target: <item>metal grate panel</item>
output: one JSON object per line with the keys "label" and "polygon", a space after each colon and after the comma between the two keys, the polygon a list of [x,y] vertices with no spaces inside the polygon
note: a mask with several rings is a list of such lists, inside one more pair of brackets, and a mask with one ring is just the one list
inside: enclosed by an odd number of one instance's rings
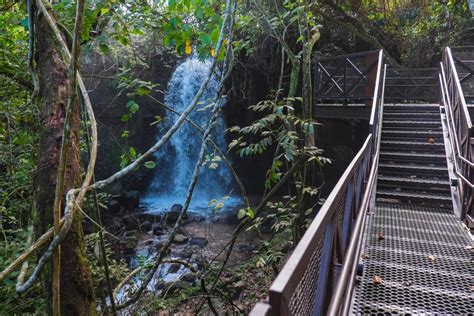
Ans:
{"label": "metal grate panel", "polygon": [[322,241],[320,241],[315,251],[312,256],[305,272],[294,292],[292,296],[289,304],[289,308],[292,315],[311,315],[313,310],[314,304],[314,298],[316,287],[318,280],[318,274],[320,267],[321,254],[322,246]]}
{"label": "metal grate panel", "polygon": [[[364,264],[364,272],[357,287],[353,307],[353,314],[399,314],[464,315],[474,313],[474,253],[467,248],[473,243],[468,234],[448,209],[410,204],[395,204],[378,202],[374,213],[369,216],[365,238],[364,253],[361,260]],[[381,284],[374,284],[374,276],[379,276],[382,280]]]}

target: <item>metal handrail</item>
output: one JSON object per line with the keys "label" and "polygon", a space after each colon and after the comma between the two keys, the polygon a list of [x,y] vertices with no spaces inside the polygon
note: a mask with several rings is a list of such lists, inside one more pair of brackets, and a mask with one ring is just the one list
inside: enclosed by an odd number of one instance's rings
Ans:
{"label": "metal handrail", "polygon": [[[292,315],[296,311],[318,315],[327,315],[327,309],[333,306],[334,295],[338,295],[337,301],[343,296],[332,291],[332,282],[337,281],[337,292],[349,293],[353,292],[354,278],[344,279],[336,271],[342,271],[343,275],[353,276],[355,266],[361,246],[365,219],[374,191],[380,146],[381,126],[383,111],[383,100],[385,85],[386,66],[383,66],[383,51],[378,51],[378,60],[377,73],[372,104],[371,125],[371,130],[362,147],[351,162],[310,225],[270,288],[268,303],[258,303],[250,315]],[[348,304],[344,303],[344,309],[348,309]],[[311,302],[309,307],[306,303]]]}
{"label": "metal handrail", "polygon": [[[462,155],[461,156],[461,151],[459,147],[459,141],[456,131],[455,133],[454,119],[454,115],[451,102],[449,98],[448,99],[449,92],[447,84],[446,77],[444,69],[442,62],[440,65],[440,72],[439,77],[443,102],[446,106],[446,110],[445,112],[448,117],[447,122],[448,122],[449,134],[453,135],[454,139],[455,149],[454,151],[457,158],[461,160],[471,167],[474,167],[474,163],[470,161]],[[457,162],[455,159],[456,169],[458,169]],[[469,181],[466,182],[473,186]]]}
{"label": "metal handrail", "polygon": [[469,216],[474,206],[474,193],[473,174],[474,170],[473,141],[472,137],[474,132],[459,78],[452,54],[451,50],[448,46],[443,53],[443,60],[440,64],[440,71],[439,78],[441,90],[441,100],[445,110],[448,133],[450,137],[453,156],[453,173],[461,180],[457,185],[459,189],[459,194],[461,202],[461,219],[465,219],[468,214]]}
{"label": "metal handrail", "polygon": [[355,282],[356,271],[364,234],[363,233],[372,197],[375,191],[376,185],[380,148],[384,102],[383,98],[385,90],[385,80],[387,65],[384,65],[383,79],[381,85],[381,99],[374,99],[373,113],[377,112],[377,123],[371,119],[371,125],[376,132],[374,142],[376,144],[374,154],[372,158],[372,163],[367,185],[351,239],[347,250],[346,259],[343,264],[341,273],[335,287],[334,293],[330,302],[327,314],[332,316],[348,314],[349,309]]}
{"label": "metal handrail", "polygon": [[458,74],[453,58],[451,50],[448,46],[445,50],[450,66],[451,69],[453,73],[453,79],[456,86],[457,93],[458,93],[460,97],[461,105],[462,109],[467,120],[468,125],[468,129],[472,130],[472,124],[468,110],[465,100],[461,84],[459,78]]}
{"label": "metal handrail", "polygon": [[[373,128],[375,123],[375,119],[377,108],[377,104],[379,95],[380,77],[381,72],[382,68],[383,54],[383,50],[379,50],[379,57],[377,72],[377,76],[376,85],[374,90],[374,94],[372,107],[370,121],[369,120],[370,131],[373,132]],[[386,70],[386,65],[384,69]]]}
{"label": "metal handrail", "polygon": [[358,169],[357,167],[361,165],[366,154],[370,154],[371,145],[373,142],[373,135],[369,134],[362,147],[350,164],[326,200],[324,204],[299,242],[295,249],[271,286],[269,299],[272,307],[271,311],[272,315],[291,315],[287,306],[281,306],[282,301],[289,303],[290,296],[294,291],[304,272],[304,269],[307,265],[310,259],[310,255],[317,246],[317,244],[323,237],[326,227],[333,217],[337,209],[337,205],[341,197],[346,194],[346,188],[349,182],[353,179],[355,174]]}

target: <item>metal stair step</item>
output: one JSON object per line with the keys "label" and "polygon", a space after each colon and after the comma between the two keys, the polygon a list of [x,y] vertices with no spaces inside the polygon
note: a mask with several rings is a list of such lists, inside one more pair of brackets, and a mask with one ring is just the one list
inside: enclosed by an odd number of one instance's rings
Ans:
{"label": "metal stair step", "polygon": [[392,174],[413,176],[422,177],[437,177],[441,179],[448,179],[448,171],[445,165],[429,165],[425,163],[424,165],[401,163],[392,163],[381,161],[379,164],[379,174]]}
{"label": "metal stair step", "polygon": [[444,204],[451,205],[451,194],[435,194],[427,192],[420,190],[407,190],[401,189],[395,190],[390,187],[386,187],[378,185],[377,192],[377,198],[381,198],[390,199],[396,200],[404,202],[418,202],[423,204],[432,205]]}
{"label": "metal stair step", "polygon": [[425,142],[406,141],[386,140],[381,140],[381,150],[395,150],[398,152],[414,151],[417,152],[444,152],[444,144],[437,142],[431,143],[427,141]]}
{"label": "metal stair step", "polygon": [[400,188],[420,189],[423,190],[430,191],[431,193],[450,192],[450,182],[447,180],[438,179],[430,178],[420,178],[412,176],[406,176],[404,177],[400,176],[382,175],[378,175],[378,185],[385,187],[390,187],[395,189]]}
{"label": "metal stair step", "polygon": [[419,141],[419,140],[427,142],[433,139],[437,143],[443,143],[443,133],[440,131],[423,131],[401,130],[382,130],[382,139],[387,140],[398,140],[402,141],[407,140],[414,140]]}
{"label": "metal stair step", "polygon": [[393,114],[398,113],[404,114],[413,113],[428,113],[432,114],[436,113],[440,113],[440,109],[439,106],[390,106],[384,105],[384,114],[387,113]]}
{"label": "metal stair step", "polygon": [[398,124],[399,125],[395,124],[396,125],[384,125],[383,127],[383,131],[393,131],[414,132],[442,132],[442,127],[440,123],[439,126],[435,126],[415,125],[409,125],[405,126]]}
{"label": "metal stair step", "polygon": [[426,113],[415,112],[413,113],[402,113],[384,112],[383,117],[384,120],[414,120],[433,121],[440,122],[441,120],[439,113],[432,112]]}
{"label": "metal stair step", "polygon": [[427,128],[441,128],[441,122],[435,121],[431,121],[409,120],[404,120],[386,119],[388,120],[383,120],[383,127],[414,127],[426,129]]}
{"label": "metal stair step", "polygon": [[389,176],[382,175],[378,177],[378,180],[388,181],[399,182],[416,183],[420,183],[436,185],[449,186],[450,182],[446,180],[433,179],[405,177],[401,177]]}
{"label": "metal stair step", "polygon": [[381,151],[380,156],[381,160],[385,160],[403,162],[414,161],[422,163],[431,162],[435,162],[442,163],[446,164],[446,158],[444,154],[421,153],[403,152],[399,152]]}
{"label": "metal stair step", "polygon": [[416,103],[388,103],[384,104],[384,111],[397,110],[397,109],[402,110],[439,110],[440,105],[439,104],[431,103],[426,104],[426,103],[422,104]]}
{"label": "metal stair step", "polygon": [[401,146],[399,145],[406,146],[415,146],[434,147],[439,147],[444,148],[444,144],[442,143],[435,143],[437,142],[432,143],[427,141],[428,142],[412,141],[398,141],[386,140],[382,140],[381,143],[383,145],[392,145]]}

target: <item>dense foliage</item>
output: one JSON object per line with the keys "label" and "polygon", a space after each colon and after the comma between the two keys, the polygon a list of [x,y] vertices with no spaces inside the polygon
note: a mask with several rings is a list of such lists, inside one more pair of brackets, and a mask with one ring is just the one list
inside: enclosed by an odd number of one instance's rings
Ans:
{"label": "dense foliage", "polygon": [[[316,145],[316,123],[312,113],[312,61],[315,55],[328,55],[383,48],[394,66],[421,67],[434,66],[439,59],[442,47],[464,43],[472,38],[473,27],[467,1],[321,0],[237,1],[233,15],[233,27],[222,37],[225,22],[226,2],[218,0],[169,0],[163,1],[93,0],[86,3],[84,14],[84,30],[80,36],[83,63],[102,61],[116,72],[110,79],[107,92],[124,101],[122,112],[115,124],[120,131],[116,134],[121,152],[106,153],[114,156],[113,165],[106,173],[126,168],[143,155],[129,135],[136,128],[134,118],[147,109],[141,103],[148,97],[158,102],[154,96],[162,95],[164,87],[141,75],[153,68],[152,57],[161,53],[176,61],[193,54],[203,60],[217,59],[219,73],[234,66],[244,69],[243,83],[232,83],[233,77],[224,77],[228,93],[239,96],[247,94],[234,87],[245,87],[247,75],[251,76],[253,65],[266,64],[270,54],[270,70],[265,74],[268,84],[265,98],[257,100],[249,98],[246,108],[239,109],[248,118],[241,125],[232,127],[227,131],[230,156],[236,159],[261,159],[267,161],[265,177],[259,184],[263,192],[257,204],[245,197],[246,205],[235,214],[238,220],[235,239],[226,246],[230,255],[238,234],[248,229],[259,234],[269,226],[270,237],[260,243],[251,258],[228,268],[215,262],[204,262],[200,277],[203,282],[179,294],[156,298],[145,295],[143,301],[146,311],[152,312],[161,309],[179,309],[200,294],[211,310],[215,308],[208,297],[214,295],[219,299],[218,307],[230,311],[242,311],[227,284],[219,278],[223,274],[230,280],[256,277],[252,272],[258,269],[258,295],[246,295],[248,305],[265,295],[264,289],[278,271],[288,251],[301,237],[321,201],[321,184],[316,175],[330,162]],[[4,268],[26,249],[29,228],[37,218],[33,211],[35,193],[33,189],[37,160],[39,137],[43,124],[33,81],[34,65],[28,64],[30,26],[24,1],[3,1],[0,8],[0,269]],[[102,250],[97,229],[88,231],[84,264],[91,266],[98,306],[106,307],[107,285],[101,255],[107,258],[114,287],[131,272],[112,246],[113,238],[107,238]],[[40,312],[44,307],[41,288],[38,284],[22,295],[15,294],[14,286],[18,271],[3,281],[0,291],[0,314]],[[68,46],[72,46],[76,12],[76,1],[60,0],[49,6]],[[87,166],[90,147],[89,120],[81,116],[81,149],[84,172]],[[95,210],[105,210],[107,201],[95,200],[91,193],[84,208],[88,218],[99,220],[94,214]],[[213,168],[223,167],[223,155],[212,152],[204,163]],[[143,166],[154,170],[156,163],[150,157]],[[219,211],[227,201],[223,199],[212,202]],[[156,116],[152,125],[159,125],[166,118]],[[211,111],[212,105],[200,105],[200,110]],[[274,52],[264,52],[266,45],[276,48]],[[36,259],[31,257],[29,273],[35,265]],[[104,110],[100,115],[109,116],[115,115]],[[281,198],[269,202],[276,194]],[[141,269],[145,270],[150,267],[143,263]],[[217,51],[220,39],[223,49]],[[51,83],[41,82],[42,87]]]}

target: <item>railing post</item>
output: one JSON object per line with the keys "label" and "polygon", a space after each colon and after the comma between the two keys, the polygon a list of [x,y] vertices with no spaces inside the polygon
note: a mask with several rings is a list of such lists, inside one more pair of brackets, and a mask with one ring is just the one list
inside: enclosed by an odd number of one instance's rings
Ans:
{"label": "railing post", "polygon": [[[367,73],[368,82],[365,87],[365,95],[366,97],[370,97],[375,95],[375,83],[377,79],[377,68],[379,67],[372,67],[372,68],[368,74]],[[371,65],[378,59],[379,55],[380,54],[368,54],[366,58],[366,64],[368,68]],[[373,100],[366,100],[365,105],[368,106],[372,106]]]}
{"label": "railing post", "polygon": [[320,90],[319,87],[320,82],[319,79],[319,63],[318,58],[315,58],[314,63],[314,69],[313,96],[313,104],[316,105],[317,103],[317,96]]}
{"label": "railing post", "polygon": [[349,182],[346,191],[346,196],[344,210],[342,228],[342,247],[344,252],[346,251],[347,245],[349,241],[350,233],[352,229],[353,223],[353,213],[352,211],[355,206],[353,202],[354,192],[354,177]]}

